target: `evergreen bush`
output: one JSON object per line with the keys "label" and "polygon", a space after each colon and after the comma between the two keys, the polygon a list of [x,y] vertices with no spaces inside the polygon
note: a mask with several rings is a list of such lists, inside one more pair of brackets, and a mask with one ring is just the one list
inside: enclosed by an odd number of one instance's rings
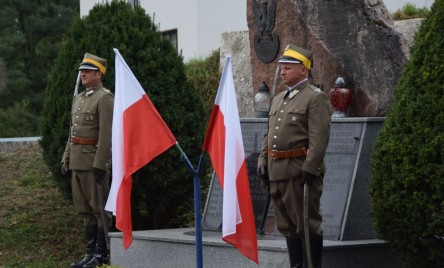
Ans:
{"label": "evergreen bush", "polygon": [[444,0],[436,0],[429,15],[423,22],[416,35],[409,60],[394,92],[394,101],[375,144],[375,152],[372,158],[373,169],[370,190],[372,202],[372,215],[376,230],[382,238],[388,241],[401,252],[411,267],[442,267],[444,259],[444,117]]}
{"label": "evergreen bush", "polygon": [[0,109],[0,137],[30,137],[35,136],[38,132],[38,118],[35,110],[31,106],[29,100],[22,100],[22,101],[14,103],[15,104],[4,109]]}
{"label": "evergreen bush", "polygon": [[[107,3],[95,5],[88,15],[74,21],[49,76],[46,92],[41,128],[43,136],[41,143],[44,150],[44,159],[53,173],[54,177],[66,194],[70,195],[69,180],[60,175],[60,162],[68,136],[70,110],[78,67],[85,52],[93,53],[108,60],[108,67],[103,83],[106,88],[114,91],[114,48],[118,49],[166,123],[193,164],[197,163],[203,141],[204,128],[202,104],[191,83],[187,82],[182,58],[168,39],[162,37],[154,23],[141,7],[137,6],[133,10],[130,4],[123,1],[112,1]],[[133,175],[132,205],[133,229],[152,229],[188,226],[190,211],[193,212],[193,175],[185,166],[178,151],[172,147]],[[155,142],[155,137],[145,137]]]}
{"label": "evergreen bush", "polygon": [[219,84],[221,75],[219,70],[220,62],[220,50],[218,49],[212,52],[209,56],[203,59],[193,59],[185,64],[185,69],[188,80],[195,86],[196,90],[200,97],[203,104],[205,113],[207,115],[204,122],[208,122],[214,103],[215,98]]}

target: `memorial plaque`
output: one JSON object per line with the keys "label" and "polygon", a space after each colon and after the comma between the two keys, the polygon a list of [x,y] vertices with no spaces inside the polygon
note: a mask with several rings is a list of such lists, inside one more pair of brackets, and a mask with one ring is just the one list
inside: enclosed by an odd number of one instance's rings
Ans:
{"label": "memorial plaque", "polygon": [[[267,201],[268,193],[261,188],[260,179],[256,174],[257,161],[262,144],[262,139],[267,127],[266,121],[258,119],[241,119],[241,128],[249,180],[251,197],[256,225],[256,230],[259,234],[262,232],[266,215],[268,211],[268,206]],[[220,230],[222,221],[223,192],[216,174],[213,174],[210,189],[207,200],[204,213],[202,226],[203,230]]]}
{"label": "memorial plaque", "polygon": [[247,167],[249,179],[251,196],[256,226],[257,233],[262,233],[264,228],[264,223],[268,210],[269,203],[267,205],[268,193],[261,188],[261,181],[256,172],[258,159],[262,145],[263,137],[267,129],[267,123],[259,122],[256,120],[249,120],[245,119],[241,121],[241,128],[245,153]]}
{"label": "memorial plaque", "polygon": [[223,192],[218,179],[214,172],[213,173],[212,178],[205,208],[204,213],[202,220],[202,229],[209,231],[217,231],[221,229],[222,224]]}
{"label": "memorial plaque", "polygon": [[[323,221],[322,226],[324,234],[324,239],[331,240],[340,240],[347,204],[351,190],[350,187],[356,171],[359,151],[361,147],[361,140],[364,123],[356,123],[332,122],[329,143],[325,156],[326,172],[324,179],[324,184],[323,193],[321,199],[321,213],[323,217]],[[280,235],[275,224],[271,206],[270,211],[266,221],[266,233],[270,235]]]}
{"label": "memorial plaque", "polygon": [[323,224],[324,238],[330,240],[339,240],[341,234],[347,202],[350,192],[350,187],[356,171],[356,163],[358,156],[363,128],[363,123],[332,123],[329,143],[325,157],[326,171],[324,179],[324,187],[321,199],[321,213],[323,217]]}
{"label": "memorial plaque", "polygon": [[[324,238],[330,240],[340,240],[352,187],[351,186],[356,175],[357,163],[359,157],[364,126],[364,122],[332,122],[329,143],[325,157],[326,171],[324,179],[324,188],[321,200],[321,213],[323,216],[323,222]],[[262,139],[267,127],[267,121],[255,119],[242,119],[241,124],[245,153],[249,178],[251,195],[257,230],[257,233],[265,233],[269,235],[280,235],[276,227],[271,202],[267,203],[268,194],[260,187],[260,179],[256,174],[257,159],[262,145]],[[222,222],[222,211],[223,193],[220,185],[217,176],[213,175],[203,219],[203,230],[220,230]]]}

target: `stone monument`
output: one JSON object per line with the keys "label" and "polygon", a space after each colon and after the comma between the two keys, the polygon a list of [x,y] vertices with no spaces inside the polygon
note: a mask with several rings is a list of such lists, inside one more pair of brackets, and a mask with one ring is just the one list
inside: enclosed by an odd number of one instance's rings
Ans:
{"label": "stone monument", "polygon": [[[369,117],[383,117],[392,100],[392,92],[407,60],[403,49],[407,43],[403,35],[394,29],[394,24],[383,2],[378,0],[358,0],[354,1],[344,0],[331,1],[319,0],[303,0],[299,1],[283,0],[277,2],[276,13],[276,19],[273,31],[279,36],[281,46],[278,55],[282,54],[284,47],[289,43],[306,48],[314,52],[313,83],[322,85],[325,91],[333,87],[336,77],[340,75],[346,80],[349,87],[353,92],[353,97],[348,112],[348,116]],[[264,63],[255,55],[255,49],[250,49],[253,79],[253,90],[257,90],[263,81],[272,86],[278,58],[269,63]],[[257,30],[253,12],[253,6],[257,0],[247,0],[247,18],[250,38],[250,48],[254,47],[255,34]],[[281,89],[278,82],[277,92]]]}

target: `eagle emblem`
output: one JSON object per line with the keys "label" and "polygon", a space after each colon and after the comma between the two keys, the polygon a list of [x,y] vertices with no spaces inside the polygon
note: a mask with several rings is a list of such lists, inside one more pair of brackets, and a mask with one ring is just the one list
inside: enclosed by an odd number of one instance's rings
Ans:
{"label": "eagle emblem", "polygon": [[270,62],[274,60],[278,52],[279,48],[279,38],[277,34],[272,32],[275,24],[276,12],[276,0],[271,0],[270,8],[266,7],[268,6],[267,0],[260,0],[260,8],[256,0],[252,1],[253,8],[253,12],[256,25],[258,31],[255,35],[254,40],[254,45],[256,53],[260,60],[266,63]]}

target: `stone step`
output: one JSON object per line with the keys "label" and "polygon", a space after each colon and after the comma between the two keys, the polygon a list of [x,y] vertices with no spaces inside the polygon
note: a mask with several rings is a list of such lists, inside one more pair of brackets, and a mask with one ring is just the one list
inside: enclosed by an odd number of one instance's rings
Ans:
{"label": "stone step", "polygon": [[0,138],[0,153],[2,153],[11,152],[25,147],[29,145],[29,144],[38,143],[41,138],[42,137],[17,137],[15,138]]}
{"label": "stone step", "polygon": [[[126,251],[123,247],[121,232],[110,233],[111,259],[111,265],[127,268],[152,268],[179,267],[183,268],[190,267],[196,267],[196,252],[194,232],[194,228],[184,228],[180,229],[171,229],[140,231],[133,231],[133,243]],[[220,232],[203,231],[202,236],[202,243],[203,267],[208,268],[251,267],[278,268],[289,267],[288,256],[285,240],[278,236],[258,236],[259,258],[259,265],[240,254],[236,249],[222,240]],[[392,250],[386,242],[379,240],[374,239],[370,240],[336,241],[324,240],[323,261],[322,268],[371,268],[396,268],[406,267],[396,252]]]}

